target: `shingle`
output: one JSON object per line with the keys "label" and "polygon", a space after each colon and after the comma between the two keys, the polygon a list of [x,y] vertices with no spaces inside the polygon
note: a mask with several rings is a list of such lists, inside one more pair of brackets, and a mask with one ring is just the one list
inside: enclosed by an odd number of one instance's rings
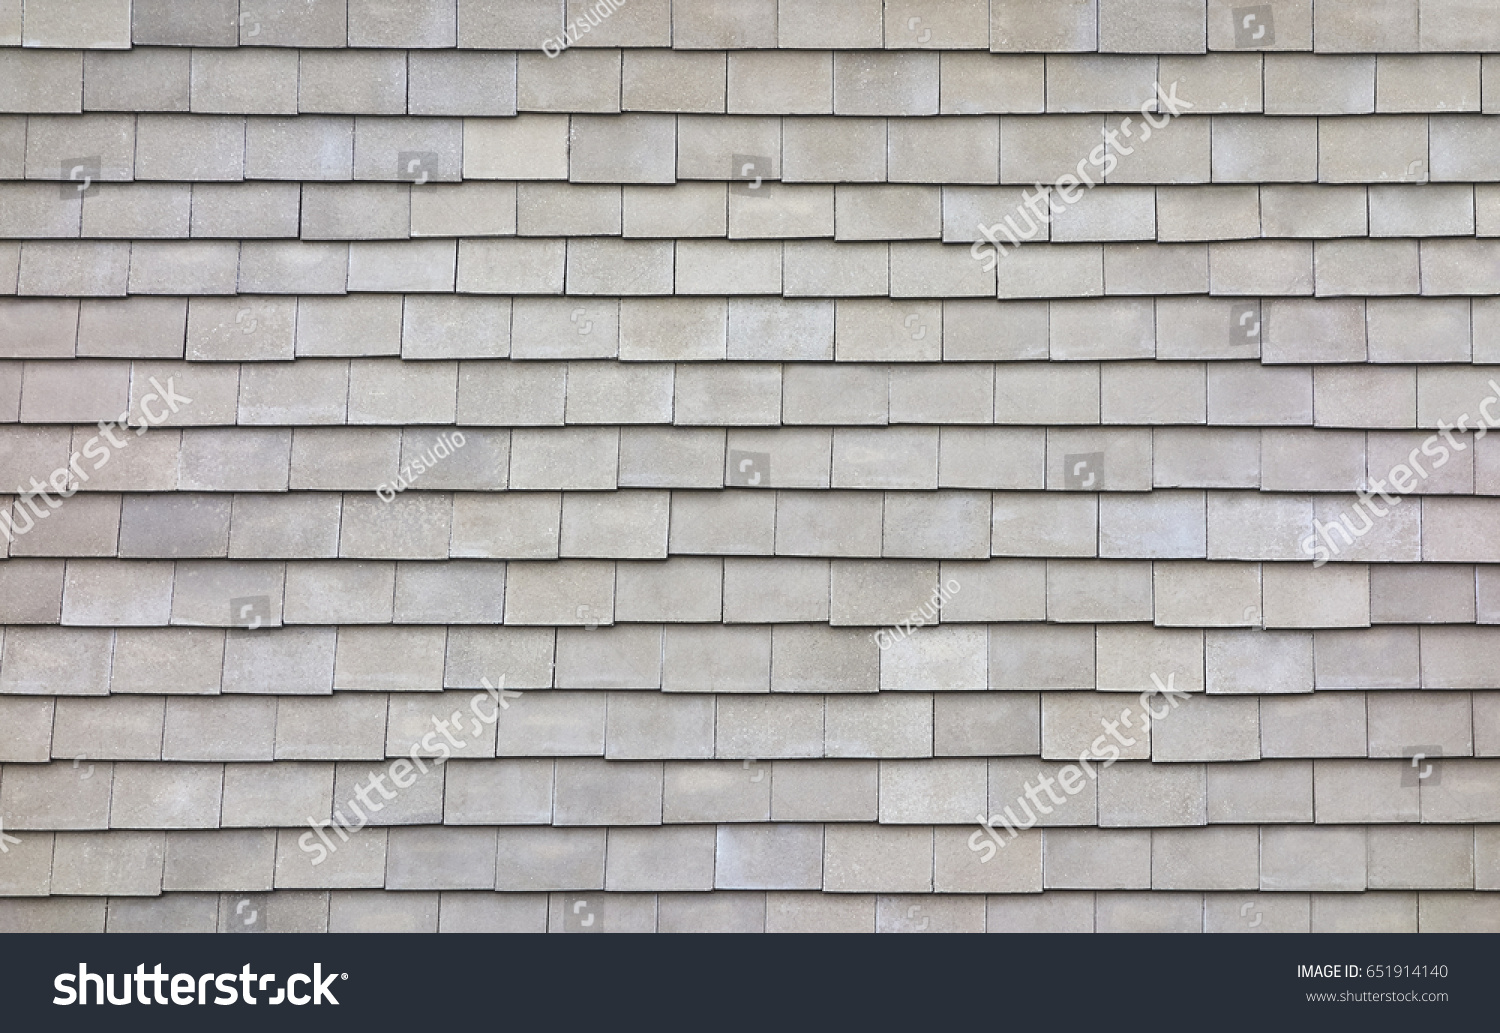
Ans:
{"label": "shingle", "polygon": [[1315,637],[1315,675],[1318,688],[1417,688],[1421,684],[1417,628],[1388,627],[1357,631],[1319,631]]}
{"label": "shingle", "polygon": [[718,3],[713,0],[682,0],[673,7],[673,46],[677,48],[710,49],[737,49],[753,47],[774,47],[776,43],[776,4],[771,0],[755,0],[729,5]]}
{"label": "shingle", "polygon": [[4,69],[4,88],[0,90],[0,108],[8,112],[80,112],[82,103],[82,53],[78,51],[60,50],[52,52],[7,48],[0,56],[0,69]]}
{"label": "shingle", "polygon": [[682,430],[665,427],[628,427],[621,430],[618,483],[622,487],[660,487],[683,488],[720,487],[725,481],[725,435],[721,430]]}
{"label": "shingle", "polygon": [[1098,36],[1097,4],[1091,0],[1068,0],[1042,10],[1021,0],[999,0],[991,5],[990,20],[990,49],[998,51],[1092,51],[1097,48]]}
{"label": "shingle", "polygon": [[485,679],[497,672],[502,673],[508,686],[519,688],[545,688],[552,684],[553,631],[548,628],[519,628],[480,627],[476,628],[449,628],[449,657],[443,683],[452,688],[480,688]]}
{"label": "shingle", "polygon": [[129,245],[122,242],[58,242],[33,240],[21,244],[17,285],[17,292],[23,295],[54,296],[122,296],[126,294],[129,271]]}
{"label": "shingle", "polygon": [[453,761],[444,765],[446,779],[443,798],[445,824],[549,824],[552,814],[553,761],[538,760]]}
{"label": "shingle", "polygon": [[570,49],[559,55],[523,51],[519,56],[516,70],[517,104],[522,111],[618,113],[620,109],[621,81],[621,52],[613,49]]}
{"label": "shingle", "polygon": [[1268,627],[1363,627],[1369,625],[1369,586],[1367,569],[1361,565],[1349,564],[1327,570],[1274,566],[1267,568],[1262,576],[1265,605],[1264,623]]}
{"label": "shingle", "polygon": [[884,891],[925,893],[931,891],[933,884],[933,830],[923,827],[901,829],[870,825],[835,825],[825,828],[823,866],[825,891],[839,892]]}
{"label": "shingle", "polygon": [[1470,307],[1467,299],[1372,299],[1366,303],[1366,318],[1370,359],[1379,362],[1403,362],[1470,361],[1472,353]]}
{"label": "shingle", "polygon": [[854,758],[887,757],[928,757],[932,755],[932,695],[925,693],[838,695],[826,699],[824,756]]}
{"label": "shingle", "polygon": [[267,829],[238,832],[183,831],[168,834],[163,889],[169,891],[232,890],[240,893],[272,890],[276,839],[276,831]]}
{"label": "shingle", "polygon": [[1312,894],[1312,929],[1317,932],[1407,932],[1417,930],[1418,894],[1388,892],[1354,894],[1344,893]]}
{"label": "shingle", "polygon": [[1375,3],[1357,4],[1347,0],[1323,0],[1322,5],[1314,8],[1314,30],[1319,50],[1333,52],[1412,51],[1418,48],[1418,0],[1379,0]]}
{"label": "shingle", "polygon": [[123,763],[115,765],[115,777],[111,802],[110,827],[115,828],[195,828],[218,827],[223,766],[214,764],[176,764],[172,765]]}
{"label": "shingle", "polygon": [[1293,826],[1269,826],[1262,829],[1261,850],[1261,889],[1266,890],[1360,891],[1366,888],[1366,857],[1365,830],[1361,828],[1300,828]]}
{"label": "shingle", "polygon": [[[1473,755],[1473,712],[1465,693],[1369,693],[1366,700],[1371,757],[1410,757],[1416,751],[1464,757]],[[1436,745],[1437,751],[1431,750],[1430,745]]]}
{"label": "shingle", "polygon": [[[294,237],[298,234],[301,194],[299,183],[259,183],[247,186],[196,182],[193,186],[190,232],[195,237]],[[239,164],[234,167],[234,177],[239,176]]]}
{"label": "shingle", "polygon": [[560,521],[560,499],[557,493],[529,493],[491,496],[463,494],[455,495],[450,555],[456,557],[488,557],[526,559],[557,558]]}
{"label": "shingle", "polygon": [[321,561],[291,566],[288,571],[285,619],[288,623],[312,623],[316,621],[343,623],[385,623],[390,621],[394,578],[394,564],[386,562],[343,562]]}
{"label": "shingle", "polygon": [[7,763],[42,763],[50,758],[52,745],[55,701],[51,699],[8,698],[0,699],[0,714],[4,714],[6,734],[0,741],[0,759]]}
{"label": "shingle", "polygon": [[1402,769],[1407,766],[1403,761],[1321,760],[1314,763],[1315,818],[1318,823],[1339,824],[1416,821],[1420,816],[1418,783],[1404,784]]}
{"label": "shingle", "polygon": [[[491,889],[496,883],[496,834],[493,829],[419,828],[397,828],[389,833],[386,885],[392,890],[433,889]],[[403,895],[388,894],[382,900],[401,899]]]}
{"label": "shingle", "polygon": [[1261,734],[1263,755],[1267,757],[1363,756],[1367,753],[1365,699],[1362,693],[1330,693],[1305,696],[1266,698],[1261,701]]}
{"label": "shingle", "polygon": [[1040,429],[1022,428],[961,428],[945,427],[940,430],[938,483],[940,487],[973,487],[1003,489],[1039,489],[1045,486],[1045,435]]}
{"label": "shingle", "polygon": [[1048,829],[1044,835],[1045,884],[1048,889],[1058,888],[1147,889],[1151,882],[1151,833],[1145,830]]}
{"label": "shingle", "polygon": [[416,115],[509,116],[516,114],[516,57],[506,53],[475,53],[436,51],[412,51],[409,56],[407,103],[409,114]]}
{"label": "shingle", "polygon": [[628,114],[615,116],[576,115],[570,120],[569,180],[573,182],[632,183],[670,183],[676,180],[676,120],[668,115]]}
{"label": "shingle", "polygon": [[506,624],[560,624],[572,626],[600,625],[614,623],[614,563],[586,560],[570,560],[544,564],[516,563],[508,565],[507,578]]}
{"label": "shingle", "polygon": [[810,114],[829,114],[833,112],[834,54],[815,51],[779,51],[774,50],[742,51],[729,54],[727,66],[727,108],[733,113],[779,115]]}
{"label": "shingle", "polygon": [[616,617],[621,620],[684,622],[718,622],[722,613],[722,561],[718,559],[694,558],[674,558],[663,562],[638,561],[617,563]]}
{"label": "shingle", "polygon": [[1162,830],[1152,833],[1152,889],[1254,889],[1259,887],[1259,834],[1255,828],[1218,828],[1201,830]]}
{"label": "shingle", "polygon": [[701,54],[662,50],[627,50],[622,53],[621,105],[624,110],[646,110],[670,112],[722,112],[726,110],[726,60],[724,55],[708,53]]}
{"label": "shingle", "polygon": [[351,423],[450,423],[454,420],[457,373],[457,362],[408,363],[403,360],[371,360],[351,363],[348,390],[349,405],[348,418]]}
{"label": "shingle", "polygon": [[662,766],[661,762],[614,762],[592,759],[561,759],[557,762],[554,822],[559,825],[659,825],[661,821]]}
{"label": "shingle", "polygon": [[622,220],[624,235],[633,237],[694,236],[721,237],[727,234],[727,183],[689,183],[680,181],[672,186],[628,185],[622,187]]}
{"label": "shingle", "polygon": [[508,720],[497,725],[496,756],[603,756],[605,743],[606,696],[598,692],[556,692],[538,695],[526,708],[507,715]]}
{"label": "shingle", "polygon": [[195,360],[229,360],[290,359],[294,355],[298,304],[292,299],[237,297],[219,299],[200,296],[190,299],[188,307],[186,357]]}
{"label": "shingle", "polygon": [[42,357],[73,358],[78,331],[79,302],[75,300],[21,300],[6,303],[0,310],[0,327],[4,328],[7,354],[17,357]]}
{"label": "shingle", "polygon": [[1422,50],[1469,50],[1469,41],[1476,39],[1494,40],[1500,27],[1494,20],[1494,11],[1461,0],[1423,0],[1420,9],[1421,20],[1420,33]]}
{"label": "shingle", "polygon": [[410,236],[506,236],[516,233],[516,183],[473,181],[460,184],[424,184],[423,189],[412,192]]}
{"label": "shingle", "polygon": [[774,627],[772,643],[772,689],[776,692],[875,692],[878,688],[879,650],[869,636],[859,630],[831,628],[816,625],[800,626]]}
{"label": "shingle", "polygon": [[920,636],[914,635],[892,642],[887,641],[881,657],[881,690],[983,690],[986,686],[986,636],[983,627],[962,625],[926,629]]}
{"label": "shingle", "polygon": [[298,55],[288,49],[194,49],[191,65],[191,109],[195,112],[245,114],[295,114],[298,109]]}
{"label": "shingle", "polygon": [[[58,699],[55,704],[56,718],[52,733],[52,754],[60,759],[76,758],[71,777],[87,783],[101,773],[92,765],[83,765],[88,758],[157,760],[161,757],[163,729],[163,700],[158,697],[121,697],[110,699]],[[28,701],[13,700],[14,705]]]}
{"label": "shingle", "polygon": [[231,47],[236,44],[238,36],[237,10],[233,0],[214,0],[194,6],[190,13],[173,0],[141,0],[133,5],[131,33],[134,44],[160,44],[184,46]]}
{"label": "shingle", "polygon": [[421,4],[394,6],[379,0],[348,0],[348,41],[350,46],[453,47],[456,43],[457,8],[455,0],[430,0]]}
{"label": "shingle", "polygon": [[1475,600],[1473,592],[1473,567],[1453,565],[1382,565],[1371,568],[1371,620],[1378,623],[1467,623],[1475,620]]}
{"label": "shingle", "polygon": [[[770,363],[737,363],[730,365],[697,364],[678,366],[675,377],[674,422],[679,425],[718,426],[741,426],[774,425],[781,422],[783,398],[783,370],[779,365]],[[787,384],[787,401],[789,408],[795,400],[792,384]],[[788,411],[786,422],[800,422]],[[788,372],[789,378],[800,369],[794,365]]]}
{"label": "shingle", "polygon": [[[317,854],[317,859],[328,862],[325,867],[313,867],[314,851],[293,848],[301,839],[291,830],[278,832],[275,880],[277,889],[298,888],[378,888],[384,885],[387,848],[387,829],[368,829],[344,842],[331,836],[338,849],[330,854]],[[405,898],[397,897],[390,902],[398,908],[416,896]],[[376,899],[383,902],[387,896],[383,894]],[[351,928],[359,928],[351,922]]]}
{"label": "shingle", "polygon": [[[282,119],[250,117],[244,123],[244,174],[259,179],[351,179],[353,170],[355,131],[354,118],[333,116],[300,116],[294,119]],[[389,178],[396,178],[393,169]]]}
{"label": "shingle", "polygon": [[70,624],[132,626],[153,626],[165,624],[169,612],[172,571],[170,562],[145,562],[120,565],[103,560],[71,560],[66,569],[63,602],[63,622]]}
{"label": "shingle", "polygon": [[714,752],[715,700],[709,695],[671,696],[655,693],[612,693],[607,707],[605,756],[610,759],[674,759],[711,758]]}
{"label": "shingle", "polygon": [[114,764],[91,765],[86,769],[59,761],[51,764],[27,765],[7,765],[0,788],[9,827],[16,829],[81,830],[108,828]]}
{"label": "shingle", "polygon": [[1310,632],[1286,632],[1223,630],[1211,630],[1205,633],[1205,660],[1208,692],[1213,693],[1262,693],[1311,692],[1313,688],[1313,639]]}
{"label": "shingle", "polygon": [[669,549],[674,554],[766,555],[773,553],[776,496],[770,493],[740,492],[679,492],[674,494]]}
{"label": "shingle", "polygon": [[[278,760],[384,759],[385,754],[386,702],[383,694],[346,693],[324,698],[305,698],[283,697],[278,700],[276,755]],[[329,729],[337,726],[337,735],[329,735]]]}
{"label": "shingle", "polygon": [[271,761],[274,755],[276,701],[271,698],[218,699],[178,697],[168,699],[162,743],[163,760],[198,761]]}
{"label": "shingle", "polygon": [[460,370],[458,421],[464,425],[482,425],[499,422],[521,425],[561,425],[563,416],[565,367],[560,364],[513,362],[502,364],[463,363]]}
{"label": "shingle", "polygon": [[1424,783],[1422,790],[1422,816],[1424,822],[1461,822],[1468,823],[1493,822],[1496,811],[1491,794],[1487,793],[1486,785],[1492,783],[1497,767],[1496,760],[1475,760],[1444,765],[1444,781],[1438,784]]}
{"label": "shingle", "polygon": [[77,895],[154,896],[161,892],[165,850],[165,832],[62,832],[55,838],[51,885],[51,891],[58,894]]}
{"label": "shingle", "polygon": [[463,124],[464,163],[463,174],[465,178],[492,179],[566,179],[568,171],[569,121],[566,115],[544,114],[523,114],[511,119],[466,119]]}
{"label": "shingle", "polygon": [[241,25],[240,45],[320,47],[344,47],[347,42],[347,0],[316,0],[312,3],[298,3],[293,0],[274,0],[269,4],[260,4]]}
{"label": "shingle", "polygon": [[[407,60],[402,52],[337,50],[323,52],[313,51],[302,53],[297,107],[302,111],[357,114],[401,114],[406,111],[407,91]],[[452,114],[461,112],[413,110],[413,114]]]}
{"label": "shingle", "polygon": [[55,0],[34,0],[26,6],[21,43],[25,47],[128,48],[131,44],[131,19],[130,4],[121,0],[106,0],[87,5],[66,4]]}

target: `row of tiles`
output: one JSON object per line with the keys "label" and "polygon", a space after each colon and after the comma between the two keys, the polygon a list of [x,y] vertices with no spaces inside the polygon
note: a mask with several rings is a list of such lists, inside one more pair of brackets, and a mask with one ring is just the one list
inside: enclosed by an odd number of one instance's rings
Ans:
{"label": "row of tiles", "polygon": [[[705,494],[684,489],[780,488],[788,505],[850,507],[861,531],[880,537],[881,504],[875,499],[823,493],[819,502],[794,489],[924,492],[954,488],[948,503],[972,512],[977,488],[1014,493],[1052,490],[1105,492],[1096,502],[1118,538],[1121,516],[1142,507],[1202,523],[1203,491],[1144,499],[1117,495],[1168,489],[1259,489],[1263,492],[1391,492],[1440,496],[1497,494],[1496,444],[1456,433],[1451,441],[1419,431],[1314,429],[1076,428],[935,426],[739,429],[640,426],[552,429],[312,428],[195,428],[159,431],[133,452],[122,451],[90,471],[80,458],[100,459],[98,426],[0,426],[0,479],[28,496],[42,490],[91,498],[10,555],[115,555],[122,501],[104,502],[97,492],[297,492],[301,502],[284,502],[288,514],[328,512],[302,492],[352,493],[377,491],[388,504],[394,492],[420,488],[392,512],[420,504],[429,514],[446,505],[499,514],[514,506],[550,521],[537,535],[552,546],[509,552],[483,549],[473,535],[494,539],[495,527],[465,527],[465,541],[392,552],[388,558],[467,556],[556,558],[560,506],[580,522],[586,509],[627,507],[649,521],[615,551],[593,552],[577,540],[562,546],[562,556],[663,557],[669,552],[726,551],[693,531],[668,545],[670,489],[679,489],[678,522],[709,506],[759,530],[754,540],[769,542],[778,497],[760,491]],[[175,498],[131,498],[126,507],[175,507],[216,525],[228,519],[229,500],[183,495]],[[156,552],[125,546],[124,556],[224,555],[222,536],[204,529],[205,542]],[[59,549],[75,519],[88,528],[87,551]],[[864,535],[832,555],[879,555]],[[897,494],[886,502],[887,521],[918,502]],[[501,498],[506,492],[550,492],[549,498]],[[33,523],[20,502],[10,525]],[[581,450],[571,463],[558,460],[561,447]],[[1182,549],[1165,546],[1141,555],[1181,555]],[[52,486],[31,479],[64,469]],[[611,501],[588,493],[622,491]],[[764,551],[744,541],[733,551]],[[1135,555],[1112,545],[1103,554]]]}
{"label": "row of tiles", "polygon": [[416,0],[398,6],[376,0],[307,0],[302,4],[256,0],[134,0],[100,0],[83,13],[67,0],[31,0],[0,3],[0,44],[39,47],[130,48],[133,44],[226,47],[238,46],[378,47],[556,49],[572,45],[587,47],[941,49],[1189,54],[1232,49],[1314,50],[1330,53],[1500,50],[1500,18],[1492,9],[1464,0],[1386,0],[1377,6],[1352,0],[1283,0],[1254,7],[1250,22],[1238,17],[1241,5],[1230,0],[1066,0],[1040,5],[1031,0],[678,0],[632,0],[600,4],[592,0]]}
{"label": "row of tiles", "polygon": [[165,891],[256,892],[286,889],[329,889],[671,892],[730,890],[820,890],[833,893],[1038,893],[1044,890],[1190,890],[1300,892],[1500,889],[1500,841],[1492,827],[1226,826],[1190,829],[1053,829],[1021,833],[990,856],[969,844],[985,836],[966,827],[786,824],[587,829],[456,827],[361,828],[341,839],[330,831],[275,830],[154,832],[126,831],[23,834],[0,861],[0,885],[7,896],[156,896]]}
{"label": "row of tiles", "polygon": [[1413,753],[1413,760],[1332,760],[1218,764],[1116,762],[1102,749],[1089,757],[1099,770],[1030,759],[881,760],[613,763],[584,760],[457,760],[422,772],[411,759],[392,764],[401,776],[363,764],[109,763],[81,757],[77,764],[5,765],[0,770],[0,805],[7,832],[124,829],[294,828],[314,821],[352,826],[616,826],[788,822],[877,822],[884,825],[963,824],[987,816],[1002,841],[1017,827],[1149,828],[1314,822],[1318,824],[1495,822],[1500,810],[1485,785],[1492,784],[1500,762]]}
{"label": "row of tiles", "polygon": [[[794,489],[926,492],[943,489],[1098,491],[1101,514],[1088,522],[1110,528],[1104,554],[1120,554],[1121,517],[1136,508],[1159,506],[1162,517],[1202,515],[1202,492],[1147,500],[1118,493],[1189,489],[1259,489],[1264,492],[1390,492],[1395,468],[1395,493],[1438,496],[1500,494],[1495,442],[1454,434],[1463,447],[1439,467],[1422,459],[1443,458],[1436,441],[1422,431],[1223,428],[1080,429],[995,427],[782,428],[765,430],[629,426],[599,430],[375,428],[195,428],[157,431],[134,452],[120,452],[114,469],[76,470],[53,486],[27,481],[69,465],[98,427],[0,426],[0,479],[22,493],[84,491],[84,500],[28,540],[7,532],[11,555],[123,556],[225,555],[219,535],[208,532],[203,544],[150,552],[120,539],[122,507],[173,507],[186,513],[219,503],[200,497],[103,499],[102,492],[296,492],[300,502],[284,502],[288,517],[342,508],[334,499],[315,504],[304,492],[352,493],[418,490],[401,505],[456,506],[446,550],[420,549],[425,557],[553,558],[563,556],[663,557],[670,552],[775,551],[770,543],[780,496],[734,490],[710,495],[688,489],[782,488],[787,506],[828,505],[854,521],[862,533],[836,555],[879,555],[867,535],[880,539],[882,519],[896,520],[914,500],[896,495],[886,503],[825,492],[819,502]],[[577,537],[590,510],[631,509],[649,521],[612,550],[595,553]],[[534,547],[500,549],[497,527],[469,519],[483,512],[496,518],[516,507],[538,521]],[[707,506],[758,531],[735,548],[723,530],[709,539],[684,524]],[[546,446],[552,440],[590,453],[560,469]],[[570,512],[573,539],[559,542],[562,512]],[[12,528],[28,523],[24,499],[10,517]],[[955,490],[952,504],[971,510],[976,498]],[[335,547],[284,555],[339,556]],[[675,519],[668,492],[624,489],[678,489]],[[510,498],[494,494],[508,490],[548,495]],[[590,494],[622,490],[613,502]],[[1074,471],[1075,460],[1088,456],[1086,470]],[[231,541],[228,555],[249,555]]]}
{"label": "row of tiles", "polygon": [[[198,561],[17,558],[0,568],[9,596],[0,614],[10,624],[111,628],[180,626],[267,629],[282,625],[479,625],[554,626],[595,629],[608,625],[671,624],[682,634],[734,634],[733,625],[820,623],[849,627],[987,622],[1154,623],[1158,628],[1357,629],[1372,625],[1481,625],[1429,633],[1486,636],[1497,615],[1495,567],[1463,564],[1340,564],[1324,567],[1279,563],[1122,560],[955,560],[679,557],[663,562],[586,560],[530,561]],[[247,615],[237,611],[249,599],[255,603]],[[1269,642],[1291,641],[1272,633]]]}
{"label": "row of tiles", "polygon": [[[1493,364],[1500,360],[1500,301],[1492,297],[1288,299],[1176,297],[1029,301],[878,299],[523,297],[361,293],[337,296],[134,297],[117,299],[0,299],[0,353],[9,358],[148,358],[194,362],[285,361],[297,358],[510,359],[515,363],[533,360],[891,362],[906,366],[892,403],[911,408],[903,388],[925,372],[910,366],[938,362],[1261,360],[1262,364]],[[1118,378],[1104,391],[1115,411],[1100,415],[1110,423],[1124,420]],[[1399,384],[1397,373],[1366,371],[1367,378]],[[0,362],[0,375],[7,383],[18,374],[15,366]],[[1386,399],[1383,408],[1404,411],[1416,403],[1414,395],[1404,407]],[[966,409],[941,422],[972,422]],[[1107,367],[1116,379],[1132,369]],[[1328,378],[1356,372],[1331,370]]]}
{"label": "row of tiles", "polygon": [[[411,361],[389,357],[236,363],[97,359],[0,362],[0,416],[26,424],[102,424],[100,434],[78,431],[79,449],[89,447],[85,433],[126,454],[109,425],[129,423],[138,440],[151,427],[299,427],[336,425],[547,428],[515,431],[510,448],[514,468],[522,452],[566,442],[588,442],[589,458],[571,466],[594,471],[584,482],[511,482],[514,488],[614,488],[620,430],[617,426],[567,427],[565,423],[674,425],[699,428],[882,427],[892,423],[1042,425],[1061,434],[1100,423],[1288,427],[1436,430],[1420,450],[1435,471],[1479,444],[1496,424],[1497,370],[1493,365],[1271,365],[1258,362],[1064,361],[985,364],[886,363],[887,350],[876,345],[872,362],[684,362],[455,360]],[[1151,430],[1077,430],[1098,442],[1117,435],[1149,453]],[[905,432],[916,455],[926,450],[920,435],[940,433],[931,426],[892,432],[892,444]],[[817,464],[815,436],[801,439],[810,461],[827,470],[827,444]],[[138,448],[178,450],[176,434],[157,432],[172,443]],[[1475,443],[1460,441],[1455,433],[1475,432]],[[1150,478],[1130,479],[1145,491]]]}
{"label": "row of tiles", "polygon": [[360,933],[576,933],[599,932],[933,933],[1118,932],[1147,933],[1331,933],[1500,932],[1500,894],[1451,891],[1300,894],[1056,891],[998,896],[875,895],[737,891],[686,894],[422,892],[280,890],[267,894],[168,893],[158,897],[84,897],[0,898],[0,932],[145,933],[195,932]]}
{"label": "row of tiles", "polygon": [[[497,619],[503,605],[508,623],[580,623],[554,604],[564,596],[587,602],[604,620],[719,620],[723,556],[779,557],[764,573],[778,592],[825,604],[831,558],[837,614],[852,579],[869,578],[887,587],[920,581],[910,561],[925,560],[935,589],[938,561],[1041,557],[1091,578],[1113,578],[1128,569],[1149,585],[1151,560],[1339,562],[1323,583],[1365,578],[1364,563],[1490,564],[1500,562],[1496,538],[1500,507],[1492,498],[1386,497],[1401,508],[1380,505],[1373,495],[1305,495],[1177,490],[1097,495],[1088,490],[1046,492],[930,491],[666,491],[478,493],[410,492],[385,484],[377,494],[97,494],[58,498],[62,477],[50,488],[35,480],[20,501],[4,500],[0,523],[11,557],[69,557],[67,623],[157,623],[170,596],[173,559],[293,560],[287,593],[303,623],[389,622],[398,561],[445,561],[407,566],[397,606],[434,615],[436,624]],[[682,607],[638,606],[631,601],[647,583],[691,588],[703,597]],[[56,612],[64,576],[55,567],[39,578],[47,597],[26,601],[18,612]],[[1150,619],[1149,590],[1144,617],[1134,599],[1084,619]],[[453,600],[441,605],[430,594],[482,587],[491,601]],[[1098,452],[1068,455],[1077,477],[1100,468]],[[331,594],[357,588],[376,595],[339,602]],[[871,603],[849,612],[896,613]],[[556,592],[539,586],[549,576],[559,579]],[[133,604],[121,600],[130,590],[143,593]],[[617,564],[621,609],[614,610]],[[1029,609],[997,603],[1006,614]]]}
{"label": "row of tiles", "polygon": [[[459,184],[249,182],[245,183],[93,182],[85,186],[34,181],[0,181],[0,238],[300,238],[304,240],[399,240],[428,237],[575,237],[780,239],[829,237],[839,241],[926,240],[973,244],[993,222],[995,237],[1008,241],[1003,221],[1009,215],[1018,233],[1026,227],[1025,205],[1033,189],[1007,186],[941,186],[690,182],[656,186],[471,181]],[[1419,183],[1365,186],[1288,184],[1184,186],[1103,185],[1038,223],[1028,240],[1060,243],[1157,241],[1169,243],[1276,238],[1487,237],[1500,235],[1500,185]]]}
{"label": "row of tiles", "polygon": [[[568,296],[608,302],[620,296],[721,298],[727,295],[809,298],[888,297],[916,302],[961,298],[1013,300],[1176,294],[1232,299],[1393,296],[1482,296],[1500,293],[1500,240],[1468,238],[1232,241],[1204,244],[1029,244],[1004,250],[1000,261],[991,247],[919,242],[640,240],[605,237],[556,239],[503,237],[348,243],[268,241],[0,241],[0,293],[42,298],[180,295],[399,293]],[[1216,325],[1212,348],[1256,343],[1247,331],[1239,342]]]}
{"label": "row of tiles", "polygon": [[783,183],[1058,184],[1064,204],[1101,182],[1117,184],[1496,182],[1500,139],[1492,120],[1479,113],[1312,116],[1195,113],[1153,115],[1156,131],[1131,116],[1098,114],[882,116],[527,113],[498,119],[401,116],[152,114],[0,115],[0,179],[63,181],[58,203],[103,181],[369,180],[427,185],[464,180],[555,180],[581,184],[672,184],[680,180],[731,181],[748,193],[769,180]]}
{"label": "row of tiles", "polygon": [[[1365,770],[1372,781],[1394,772],[1409,780],[1425,769],[1410,760],[1420,752],[1429,766],[1451,764],[1454,757],[1500,757],[1500,709],[1495,692],[1326,691],[1262,696],[1184,693],[1170,671],[1164,694],[1104,692],[851,692],[847,686],[802,688],[802,694],[693,694],[632,691],[505,690],[503,713],[488,723],[499,688],[447,693],[342,692],[324,697],[248,695],[273,689],[274,671],[230,697],[152,696],[162,685],[136,685],[130,694],[94,698],[0,695],[0,708],[13,722],[0,746],[11,762],[75,761],[71,775],[57,771],[57,779],[93,777],[82,760],[278,761],[249,767],[273,782],[256,784],[257,792],[319,785],[302,761],[380,761],[388,756],[492,758],[606,757],[613,761],[577,760],[601,780],[624,778],[614,807],[595,823],[660,822],[661,809],[638,796],[644,786],[659,800],[663,758],[731,763],[691,765],[690,782],[721,793],[722,820],[750,820],[765,770],[753,767],[760,758],[819,761],[818,798],[835,787],[852,803],[819,813],[819,820],[855,820],[865,813],[858,802],[874,768],[833,764],[838,760],[982,756],[1020,757],[1009,770],[1029,778],[1045,761],[1102,760],[1115,755],[1172,765],[1327,757],[1398,758]],[[1266,766],[1234,768],[1276,800],[1298,797],[1299,778]],[[1415,812],[1397,797],[1386,797],[1366,820],[1414,820]],[[1490,766],[1461,767],[1452,777],[1464,786],[1494,774]],[[1288,821],[1312,821],[1311,812],[1273,808],[1268,812]]]}
{"label": "row of tiles", "polygon": [[1155,91],[1159,82],[1185,111],[1293,115],[1495,111],[1500,102],[1496,54],[1329,56],[1245,53],[1183,57],[912,52],[755,50],[687,52],[658,49],[570,49],[565,53],[385,49],[247,50],[143,47],[121,53],[0,50],[0,112],[64,113],[128,111],[280,115],[311,114],[491,117],[530,112],[599,113],[652,112],[751,115],[909,116],[1167,111],[1171,107]]}

